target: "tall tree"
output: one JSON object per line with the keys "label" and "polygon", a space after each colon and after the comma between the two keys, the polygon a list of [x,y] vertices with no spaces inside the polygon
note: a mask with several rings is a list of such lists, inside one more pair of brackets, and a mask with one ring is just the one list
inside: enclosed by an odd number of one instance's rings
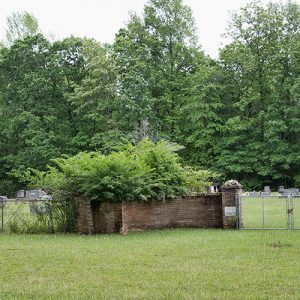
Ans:
{"label": "tall tree", "polygon": [[84,40],[82,46],[82,57],[83,55],[86,71],[86,76],[79,84],[75,86],[74,92],[70,95],[69,100],[72,104],[77,115],[78,131],[78,137],[86,140],[86,149],[103,148],[108,135],[113,133],[108,131],[112,131],[116,129],[113,119],[113,114],[115,106],[115,99],[117,87],[117,76],[114,63],[112,59],[109,55],[107,49],[98,43],[92,40]]}
{"label": "tall tree", "polygon": [[222,96],[221,73],[219,68],[211,60],[207,59],[200,64],[194,74],[190,74],[186,79],[184,83],[183,93],[181,95],[182,103],[181,107],[177,110],[178,115],[177,119],[178,125],[178,131],[175,138],[176,141],[185,146],[185,148],[182,153],[187,161],[208,168],[212,167],[214,163],[216,155],[216,146],[217,142],[220,137],[219,133],[221,129],[222,123],[221,115],[223,107],[222,100]]}
{"label": "tall tree", "polygon": [[1,101],[1,109],[5,122],[1,124],[2,128],[0,142],[2,168],[0,173],[4,176],[5,172],[9,171],[14,168],[30,167],[37,167],[42,168],[48,163],[51,158],[56,157],[62,153],[65,153],[69,135],[69,125],[66,121],[66,108],[61,87],[63,80],[50,44],[42,35],[28,36],[23,40],[18,40],[9,48],[2,48],[0,66],[1,70],[0,79]]}
{"label": "tall tree", "polygon": [[66,116],[66,120],[69,125],[70,134],[70,138],[68,142],[68,147],[72,153],[76,153],[80,150],[86,150],[88,137],[80,135],[79,134],[81,126],[81,121],[76,110],[76,105],[72,104],[71,98],[74,93],[75,88],[81,85],[82,81],[87,75],[87,66],[83,51],[84,39],[71,36],[61,41],[57,41],[52,45],[52,49],[57,70],[57,73],[61,75],[61,81],[59,87],[60,91],[63,95],[63,102],[67,112]]}
{"label": "tall tree", "polygon": [[132,15],[127,27],[119,31],[113,46],[114,54],[120,76],[120,91],[118,99],[121,108],[119,117],[123,126],[131,131],[142,126],[147,122],[156,136],[162,136],[171,137],[175,135],[177,125],[175,112],[181,100],[179,96],[183,81],[188,74],[194,72],[197,62],[196,58],[198,53],[194,22],[191,11],[181,0],[151,0],[146,4],[142,18]]}
{"label": "tall tree", "polygon": [[218,166],[222,171],[230,176],[243,179],[251,185],[258,186],[263,182],[268,183],[275,181],[285,183],[292,183],[299,167],[299,139],[299,102],[292,94],[293,88],[299,77],[299,71],[296,67],[299,63],[299,54],[294,46],[299,39],[299,6],[293,2],[289,2],[285,5],[269,3],[267,7],[258,2],[254,2],[241,9],[240,13],[234,15],[228,34],[234,41],[221,51],[221,63],[225,75],[225,93],[224,102],[229,108],[225,113],[226,124],[223,130],[223,136],[219,144],[220,153],[218,161]]}
{"label": "tall tree", "polygon": [[5,41],[8,46],[13,44],[17,39],[22,39],[28,36],[32,36],[40,32],[38,21],[34,16],[34,15],[29,13],[25,11],[21,12],[16,12],[12,13],[12,15],[7,17],[6,24],[6,41]]}

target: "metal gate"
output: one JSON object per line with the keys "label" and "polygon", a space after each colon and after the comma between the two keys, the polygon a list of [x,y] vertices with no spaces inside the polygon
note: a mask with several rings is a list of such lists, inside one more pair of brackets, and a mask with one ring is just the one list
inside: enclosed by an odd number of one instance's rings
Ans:
{"label": "metal gate", "polygon": [[245,195],[237,197],[236,201],[237,211],[237,218],[238,220],[237,225],[239,229],[300,229],[300,196],[291,195],[287,196],[281,196],[261,195],[257,194],[256,196],[247,196]]}

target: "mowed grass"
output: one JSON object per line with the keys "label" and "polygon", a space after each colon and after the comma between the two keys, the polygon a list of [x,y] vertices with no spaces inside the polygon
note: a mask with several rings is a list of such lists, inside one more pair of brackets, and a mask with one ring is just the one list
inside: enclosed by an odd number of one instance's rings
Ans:
{"label": "mowed grass", "polygon": [[[280,228],[282,229],[287,228],[287,215],[286,198],[280,198],[275,196],[273,197],[267,197],[263,199],[263,201],[261,197],[254,198],[242,197],[242,212],[243,226],[246,228]],[[299,197],[289,200],[293,202],[293,211],[294,227],[300,229],[300,198]]]}
{"label": "mowed grass", "polygon": [[97,235],[91,236],[69,235],[14,235],[0,234],[0,299],[173,299],[300,299],[300,231],[239,231],[217,230],[176,229],[130,234],[126,236],[117,235]]}

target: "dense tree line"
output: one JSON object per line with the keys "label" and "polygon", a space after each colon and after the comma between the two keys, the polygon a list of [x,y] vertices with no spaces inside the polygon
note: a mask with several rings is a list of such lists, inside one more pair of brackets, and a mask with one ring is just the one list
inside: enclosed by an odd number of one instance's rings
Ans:
{"label": "dense tree line", "polygon": [[51,159],[65,154],[72,155],[82,151],[101,150],[104,154],[129,141],[137,143],[146,136],[155,141],[166,140],[179,143],[185,147],[180,153],[182,158],[192,164],[215,171],[227,178],[239,179],[247,188],[259,188],[264,184],[300,185],[300,5],[290,1],[285,4],[269,4],[265,6],[256,1],[243,8],[232,17],[227,33],[232,42],[220,50],[220,58],[214,61],[202,51],[197,42],[195,25],[191,10],[179,0],[148,0],[142,16],[132,14],[127,25],[118,32],[112,45],[103,45],[93,40],[71,37],[64,40],[51,42],[41,34],[36,19],[28,13],[17,13],[8,18],[6,39],[0,47],[0,193],[8,193],[16,188],[16,181],[12,174],[30,167],[44,169]]}

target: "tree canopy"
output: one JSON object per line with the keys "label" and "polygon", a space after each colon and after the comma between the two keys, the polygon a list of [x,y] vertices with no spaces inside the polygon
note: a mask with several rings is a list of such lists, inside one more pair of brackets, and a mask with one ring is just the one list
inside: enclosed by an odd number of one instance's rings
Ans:
{"label": "tree canopy", "polygon": [[260,188],[264,185],[300,185],[300,5],[290,0],[285,4],[262,4],[258,1],[253,1],[234,14],[226,31],[231,42],[220,50],[219,59],[212,59],[203,52],[197,40],[195,24],[191,9],[180,0],[148,0],[142,15],[132,13],[127,24],[116,33],[114,42],[109,46],[90,39],[71,36],[63,40],[50,41],[40,33],[37,18],[26,12],[18,12],[7,18],[6,39],[0,49],[0,194],[13,192],[20,183],[13,175],[28,168],[46,170],[52,159],[66,155],[74,155],[83,151],[99,151],[104,155],[109,155],[130,142],[137,145],[145,136],[155,142],[162,141],[176,142],[184,147],[177,153],[187,163],[222,174],[224,178],[240,180],[245,188]]}

